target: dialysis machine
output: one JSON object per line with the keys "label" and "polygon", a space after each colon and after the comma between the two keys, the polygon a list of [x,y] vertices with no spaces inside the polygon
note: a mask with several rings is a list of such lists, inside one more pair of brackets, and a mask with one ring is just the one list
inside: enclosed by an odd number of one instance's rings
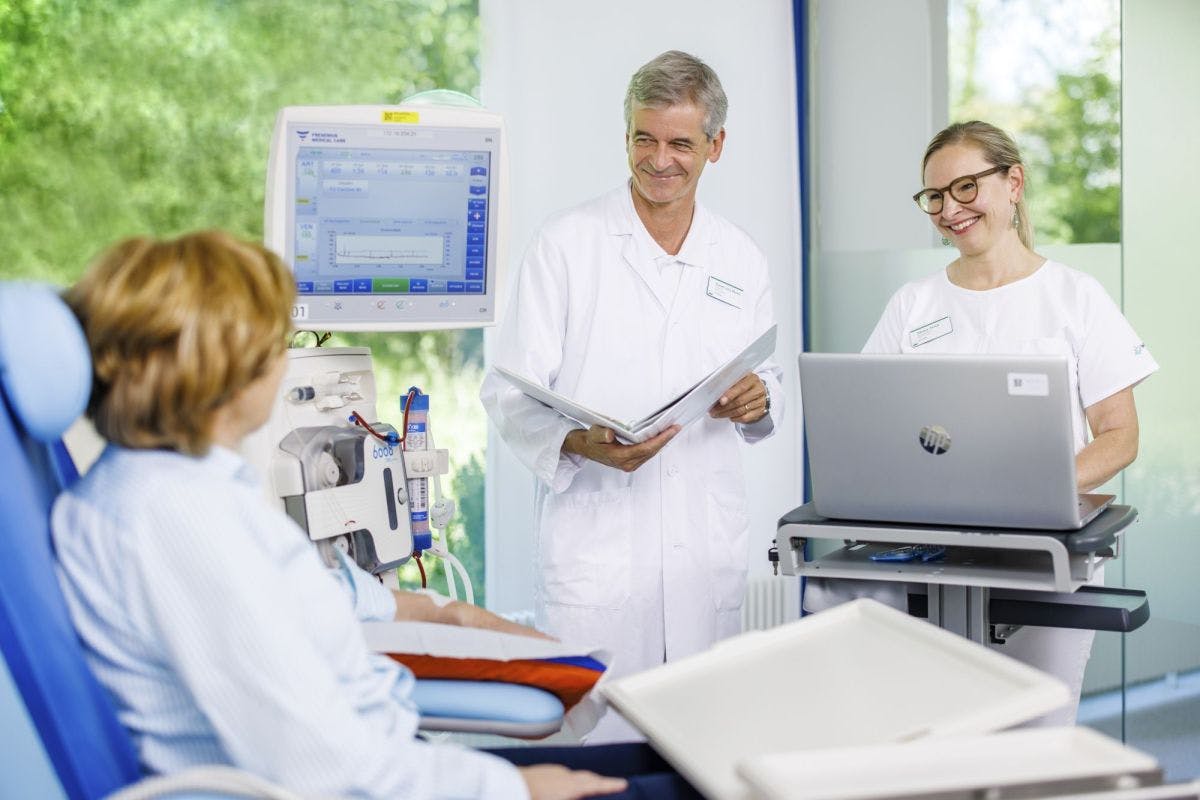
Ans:
{"label": "dialysis machine", "polygon": [[[295,274],[297,297],[292,314],[298,331],[312,330],[319,345],[322,331],[420,331],[493,325],[500,303],[506,183],[503,118],[462,102],[466,96],[436,91],[397,106],[284,107],[277,116],[269,157],[265,207],[265,244],[284,258]],[[473,593],[465,572],[432,533],[448,524],[455,504],[441,496],[439,476],[448,472],[448,453],[433,446],[429,396],[415,387],[399,398],[378,398],[369,348],[291,347],[287,371],[269,423],[246,440],[245,455],[264,477],[269,493],[329,557],[331,546],[345,551],[365,570],[382,576],[422,551],[446,558],[449,593],[456,595],[451,563],[459,570],[470,602]]]}

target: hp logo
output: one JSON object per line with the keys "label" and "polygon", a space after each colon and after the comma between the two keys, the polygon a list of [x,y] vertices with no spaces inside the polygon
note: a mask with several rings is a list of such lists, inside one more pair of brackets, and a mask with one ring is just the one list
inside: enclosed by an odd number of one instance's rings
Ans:
{"label": "hp logo", "polygon": [[940,426],[926,426],[921,429],[918,437],[921,447],[930,454],[937,455],[943,454],[950,448],[951,438],[947,431]]}

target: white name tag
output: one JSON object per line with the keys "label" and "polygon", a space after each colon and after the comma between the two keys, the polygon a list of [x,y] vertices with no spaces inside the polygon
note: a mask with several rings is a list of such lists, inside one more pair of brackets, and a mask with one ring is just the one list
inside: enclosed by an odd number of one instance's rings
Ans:
{"label": "white name tag", "polygon": [[950,334],[954,331],[950,316],[947,316],[910,331],[910,343],[913,348],[919,347],[931,341]]}
{"label": "white name tag", "polygon": [[707,295],[717,300],[739,309],[742,309],[742,301],[743,289],[712,276],[708,278]]}
{"label": "white name tag", "polygon": [[1009,396],[1030,396],[1045,397],[1049,395],[1049,383],[1047,374],[1039,373],[1007,373],[1008,392]]}

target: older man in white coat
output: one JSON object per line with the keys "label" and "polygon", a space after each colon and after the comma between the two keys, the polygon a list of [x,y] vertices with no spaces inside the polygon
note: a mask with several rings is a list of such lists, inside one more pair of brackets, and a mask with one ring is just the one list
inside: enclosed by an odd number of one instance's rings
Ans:
{"label": "older man in white coat", "polygon": [[[726,96],[713,70],[694,57],[673,50],[652,60],[633,75],[625,100],[626,140],[631,179],[603,196],[552,217],[537,234],[527,251],[499,339],[496,363],[615,418],[638,419],[688,389],[774,323],[766,258],[746,233],[696,202],[697,183],[706,164],[719,160],[725,141]],[[682,430],[675,426],[640,444],[622,445],[607,428],[585,428],[529,398],[492,371],[485,380],[480,397],[504,440],[539,479],[536,500],[536,611],[538,626],[556,635],[592,641],[614,652],[613,675],[627,674],[706,649],[717,640],[739,632],[748,556],[748,515],[739,441],[755,442],[772,434],[784,410],[779,368],[770,362],[731,385],[707,416]],[[587,739],[591,742],[637,739],[633,728],[610,711]]]}

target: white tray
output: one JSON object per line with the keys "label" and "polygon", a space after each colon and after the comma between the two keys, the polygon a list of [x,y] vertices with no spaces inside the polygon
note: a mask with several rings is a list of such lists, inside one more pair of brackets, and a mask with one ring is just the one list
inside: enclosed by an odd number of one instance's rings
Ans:
{"label": "white tray", "polygon": [[1200,779],[1192,782],[1133,789],[1124,789],[1106,792],[1072,795],[1062,795],[1056,800],[1195,800],[1200,797]]}
{"label": "white tray", "polygon": [[1045,796],[1059,796],[1054,783],[1126,776],[1129,783],[1158,783],[1159,773],[1155,759],[1087,728],[1038,728],[975,736],[833,750],[817,750],[752,757],[741,763],[737,770],[763,800],[854,800],[923,797],[960,792],[973,794],[995,788],[1046,786]]}
{"label": "white tray", "polygon": [[959,734],[979,734],[1002,729],[1046,713],[1068,702],[1069,691],[1060,681],[1012,659],[871,600],[863,598],[769,631],[752,632],[723,642],[706,652],[607,684],[602,692],[702,794],[721,800],[748,797],[748,787],[735,773],[735,764],[750,756],[807,749],[857,746]]}

